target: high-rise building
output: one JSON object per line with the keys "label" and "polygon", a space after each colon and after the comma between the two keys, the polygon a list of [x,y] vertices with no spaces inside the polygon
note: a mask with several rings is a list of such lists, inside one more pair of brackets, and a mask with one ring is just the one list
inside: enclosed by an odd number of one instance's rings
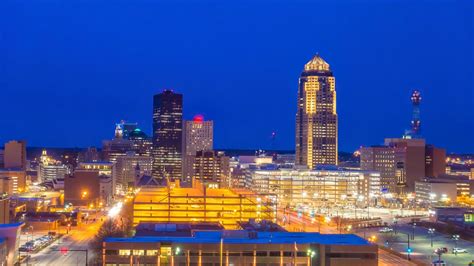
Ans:
{"label": "high-rise building", "polygon": [[312,170],[318,165],[337,165],[338,161],[338,118],[336,110],[336,98],[335,79],[328,63],[323,60],[319,55],[315,55],[305,66],[299,80],[298,97],[298,104],[296,118],[296,165],[305,166]]}
{"label": "high-rise building", "polygon": [[392,138],[386,138],[385,141],[385,145],[394,147],[405,150],[405,156],[403,165],[404,169],[406,187],[405,191],[409,192],[413,192],[415,189],[415,181],[418,181],[425,177],[425,139],[414,139]]}
{"label": "high-rise building", "polygon": [[153,144],[151,138],[148,137],[147,134],[138,128],[137,128],[127,134],[128,140],[132,142],[132,150],[137,154],[143,156],[151,157],[152,153],[152,146]]}
{"label": "high-rise building", "polygon": [[4,168],[15,168],[26,169],[26,141],[19,141],[13,140],[6,143],[5,142],[4,155]]}
{"label": "high-rise building", "polygon": [[134,187],[138,179],[145,175],[151,175],[153,158],[148,156],[136,154],[134,152],[130,152],[123,156],[118,158],[116,166],[117,174],[117,182],[120,187],[124,190],[126,190],[130,187]]}
{"label": "high-rise building", "polygon": [[194,159],[197,151],[209,151],[213,149],[213,121],[204,121],[203,115],[196,115],[192,121],[184,121],[183,136],[183,177],[186,179],[190,179],[193,175],[193,169]]}
{"label": "high-rise building", "polygon": [[127,139],[119,138],[115,138],[111,140],[104,140],[103,143],[103,150],[102,148],[103,155],[105,160],[111,162],[116,162],[118,157],[123,156],[128,152],[133,150],[132,149],[133,145],[131,141]]}
{"label": "high-rise building", "polygon": [[202,181],[205,185],[217,188],[220,187],[230,187],[230,174],[229,157],[225,156],[223,152],[209,151],[197,151],[195,156],[194,163],[194,178]]}
{"label": "high-rise building", "polygon": [[153,109],[153,167],[152,176],[158,180],[165,178],[172,180],[177,180],[182,178],[182,106],[183,98],[182,94],[177,94],[170,90],[167,90],[154,96]]}
{"label": "high-rise building", "polygon": [[399,192],[398,188],[401,186],[403,187],[407,186],[404,179],[405,175],[404,165],[405,159],[405,153],[404,149],[389,146],[379,145],[360,148],[360,167],[362,170],[375,171],[380,173],[381,181],[381,187],[385,191],[389,191],[395,193]]}
{"label": "high-rise building", "polygon": [[[395,193],[408,192],[413,192],[415,188],[414,186],[416,181],[419,181],[426,176],[425,169],[427,164],[437,169],[441,166],[438,166],[439,159],[433,162],[436,166],[431,165],[431,156],[426,157],[425,152],[425,139],[420,139],[388,138],[383,146],[361,147],[360,165],[362,170],[366,170],[377,171],[381,173],[381,178],[382,188],[385,188]],[[430,162],[426,162],[425,158],[429,158]]]}

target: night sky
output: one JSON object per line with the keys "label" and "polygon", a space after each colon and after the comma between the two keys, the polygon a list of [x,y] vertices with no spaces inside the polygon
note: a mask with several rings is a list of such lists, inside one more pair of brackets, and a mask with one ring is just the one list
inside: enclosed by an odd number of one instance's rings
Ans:
{"label": "night sky", "polygon": [[294,149],[294,133],[298,77],[307,61],[317,52],[330,64],[336,78],[338,102],[340,150],[352,152],[361,145],[381,144],[385,137],[400,137],[409,126],[411,115],[410,93],[415,87],[422,92],[422,133],[429,142],[453,152],[474,152],[474,78],[474,9],[471,1],[300,1],[203,2],[199,1],[71,1],[55,0],[45,1],[5,0],[0,3],[0,142],[12,139],[26,139],[30,146],[79,147],[98,146],[102,140],[113,137],[115,123],[123,119],[139,123],[141,128],[151,134],[152,96],[167,87],[184,94],[184,117],[189,120],[197,113],[215,121],[215,147],[220,148],[271,148],[271,132],[276,131],[275,149]]}

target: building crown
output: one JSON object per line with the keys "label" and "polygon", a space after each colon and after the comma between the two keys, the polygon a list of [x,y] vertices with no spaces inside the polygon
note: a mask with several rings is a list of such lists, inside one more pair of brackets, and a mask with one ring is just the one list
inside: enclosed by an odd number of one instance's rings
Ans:
{"label": "building crown", "polygon": [[304,70],[307,71],[313,71],[311,70],[320,71],[328,71],[330,70],[329,65],[326,61],[319,56],[319,54],[316,54],[309,62],[305,64]]}

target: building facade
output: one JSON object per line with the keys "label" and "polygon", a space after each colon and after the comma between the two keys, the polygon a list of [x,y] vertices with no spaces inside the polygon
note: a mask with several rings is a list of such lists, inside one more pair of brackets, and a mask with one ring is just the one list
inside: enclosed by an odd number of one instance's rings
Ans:
{"label": "building facade", "polygon": [[145,155],[139,155],[131,152],[123,156],[118,159],[116,164],[117,178],[117,182],[120,187],[125,191],[129,188],[135,186],[138,179],[145,175],[151,175],[153,162],[153,158]]}
{"label": "building facade", "polygon": [[149,138],[145,132],[138,128],[137,128],[127,134],[128,140],[132,141],[132,150],[137,154],[143,156],[152,157],[152,148],[153,144],[151,138]]}
{"label": "building facade", "polygon": [[5,142],[4,151],[4,168],[17,168],[25,170],[26,168],[26,141],[19,141],[13,140],[6,143]]}
{"label": "building facade", "polygon": [[153,236],[126,238],[106,238],[103,244],[103,260],[105,265],[194,265],[198,266],[237,265],[312,265],[338,266],[355,265],[374,266],[378,265],[377,257],[378,247],[355,235],[340,234],[336,235],[324,235],[317,233],[293,232],[255,232],[243,230],[197,230],[182,236],[177,235],[173,230],[173,225],[169,224],[161,236]]}
{"label": "building facade", "polygon": [[43,149],[40,159],[37,172],[37,181],[40,182],[50,181],[54,179],[63,178],[67,174],[69,174],[69,168],[65,165],[59,161],[58,161],[47,155],[47,151]]}
{"label": "building facade", "polygon": [[153,107],[153,165],[152,176],[158,180],[166,179],[175,180],[182,180],[182,175],[182,114],[183,110],[182,108],[183,98],[182,94],[177,94],[170,90],[167,90],[154,96]]}
{"label": "building facade", "polygon": [[440,202],[446,204],[450,204],[456,201],[457,195],[457,183],[440,182],[433,180],[426,180],[424,181],[415,181],[415,190],[416,200],[421,203],[428,204],[436,204]]}
{"label": "building facade", "polygon": [[[77,170],[84,170],[97,171],[99,175],[100,176],[101,176],[104,182],[108,182],[108,179],[104,177],[110,177],[111,192],[112,191],[113,192],[112,196],[116,194],[119,189],[118,179],[117,174],[117,169],[116,164],[118,163],[108,162],[81,162],[76,169]],[[117,157],[121,159],[122,156]]]}
{"label": "building facade", "polygon": [[27,187],[26,172],[27,171],[22,170],[19,168],[15,169],[0,169],[0,179],[2,179],[9,184],[6,186],[11,189],[12,194],[15,194],[25,192]]}
{"label": "building facade", "polygon": [[441,150],[429,145],[425,145],[425,139],[415,139],[387,138],[383,146],[361,147],[360,166],[362,170],[377,171],[381,173],[382,187],[387,190],[393,193],[406,193],[415,191],[415,182],[420,181],[427,176],[427,170],[434,175],[440,175],[444,171],[440,169],[445,167],[445,161],[440,160],[443,158]]}
{"label": "building facade", "polygon": [[90,204],[97,205],[101,202],[101,194],[100,175],[98,170],[76,169],[73,174],[69,175],[65,177],[64,192],[64,198],[65,204],[72,204],[75,206],[89,206]]}
{"label": "building facade", "polygon": [[276,216],[276,209],[274,205],[269,204],[261,204],[257,202],[258,195],[247,190],[216,189],[203,186],[200,182],[196,182],[192,188],[184,188],[177,186],[169,187],[154,187],[156,188],[142,187],[134,199],[133,206],[133,221],[134,225],[145,222],[166,222],[170,223],[183,222],[214,222],[222,224],[225,228],[234,229],[238,227],[238,222],[253,219],[257,220],[261,219],[273,221]]}
{"label": "building facade", "polygon": [[405,150],[400,148],[385,146],[372,146],[370,147],[362,147],[360,150],[360,166],[361,170],[370,171],[376,171],[380,173],[381,181],[381,187],[385,190],[396,193],[399,191],[399,187],[405,187],[406,184],[404,179],[405,175],[404,165],[405,161]]}
{"label": "building facade", "polygon": [[311,205],[330,204],[362,204],[366,205],[372,199],[380,195],[380,174],[376,172],[349,170],[340,169],[320,170],[292,169],[260,170],[262,169],[250,170],[248,178],[246,182],[247,187],[259,194],[274,195],[278,198],[278,202],[283,206]]}
{"label": "building facade", "polygon": [[205,184],[216,187],[229,187],[230,178],[230,174],[229,157],[225,156],[223,152],[211,151],[197,151],[194,157],[194,161],[193,168],[194,168],[193,175],[194,179],[199,180]]}
{"label": "building facade", "polygon": [[297,113],[296,118],[296,165],[301,165],[313,169],[318,165],[338,165],[338,118],[336,108],[336,98],[335,79],[330,69],[329,64],[322,59],[319,55],[315,55],[305,66],[299,80]]}
{"label": "building facade", "polygon": [[425,152],[425,176],[428,177],[437,177],[446,173],[446,150],[444,149],[438,148],[432,145],[426,145]]}
{"label": "building facade", "polygon": [[201,151],[209,151],[213,149],[213,121],[205,121],[202,115],[196,115],[192,121],[184,121],[183,126],[183,177],[188,180],[194,175],[193,171],[194,157],[196,156],[196,152]]}

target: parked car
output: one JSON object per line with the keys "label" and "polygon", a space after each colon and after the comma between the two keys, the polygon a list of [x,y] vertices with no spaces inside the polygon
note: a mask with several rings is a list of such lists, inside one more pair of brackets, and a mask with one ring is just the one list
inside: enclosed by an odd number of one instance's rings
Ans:
{"label": "parked car", "polygon": [[437,260],[432,262],[432,266],[446,266],[447,264],[442,260]]}
{"label": "parked car", "polygon": [[379,232],[384,233],[394,232],[393,231],[393,229],[389,227],[385,227],[381,229],[380,228]]}
{"label": "parked car", "polygon": [[448,252],[448,248],[446,247],[442,247],[441,248],[437,248],[435,251],[434,249],[434,253],[446,253]]}
{"label": "parked car", "polygon": [[453,248],[452,252],[453,254],[458,253],[468,253],[468,252],[467,250],[462,248],[456,248],[458,247],[454,248]]}

